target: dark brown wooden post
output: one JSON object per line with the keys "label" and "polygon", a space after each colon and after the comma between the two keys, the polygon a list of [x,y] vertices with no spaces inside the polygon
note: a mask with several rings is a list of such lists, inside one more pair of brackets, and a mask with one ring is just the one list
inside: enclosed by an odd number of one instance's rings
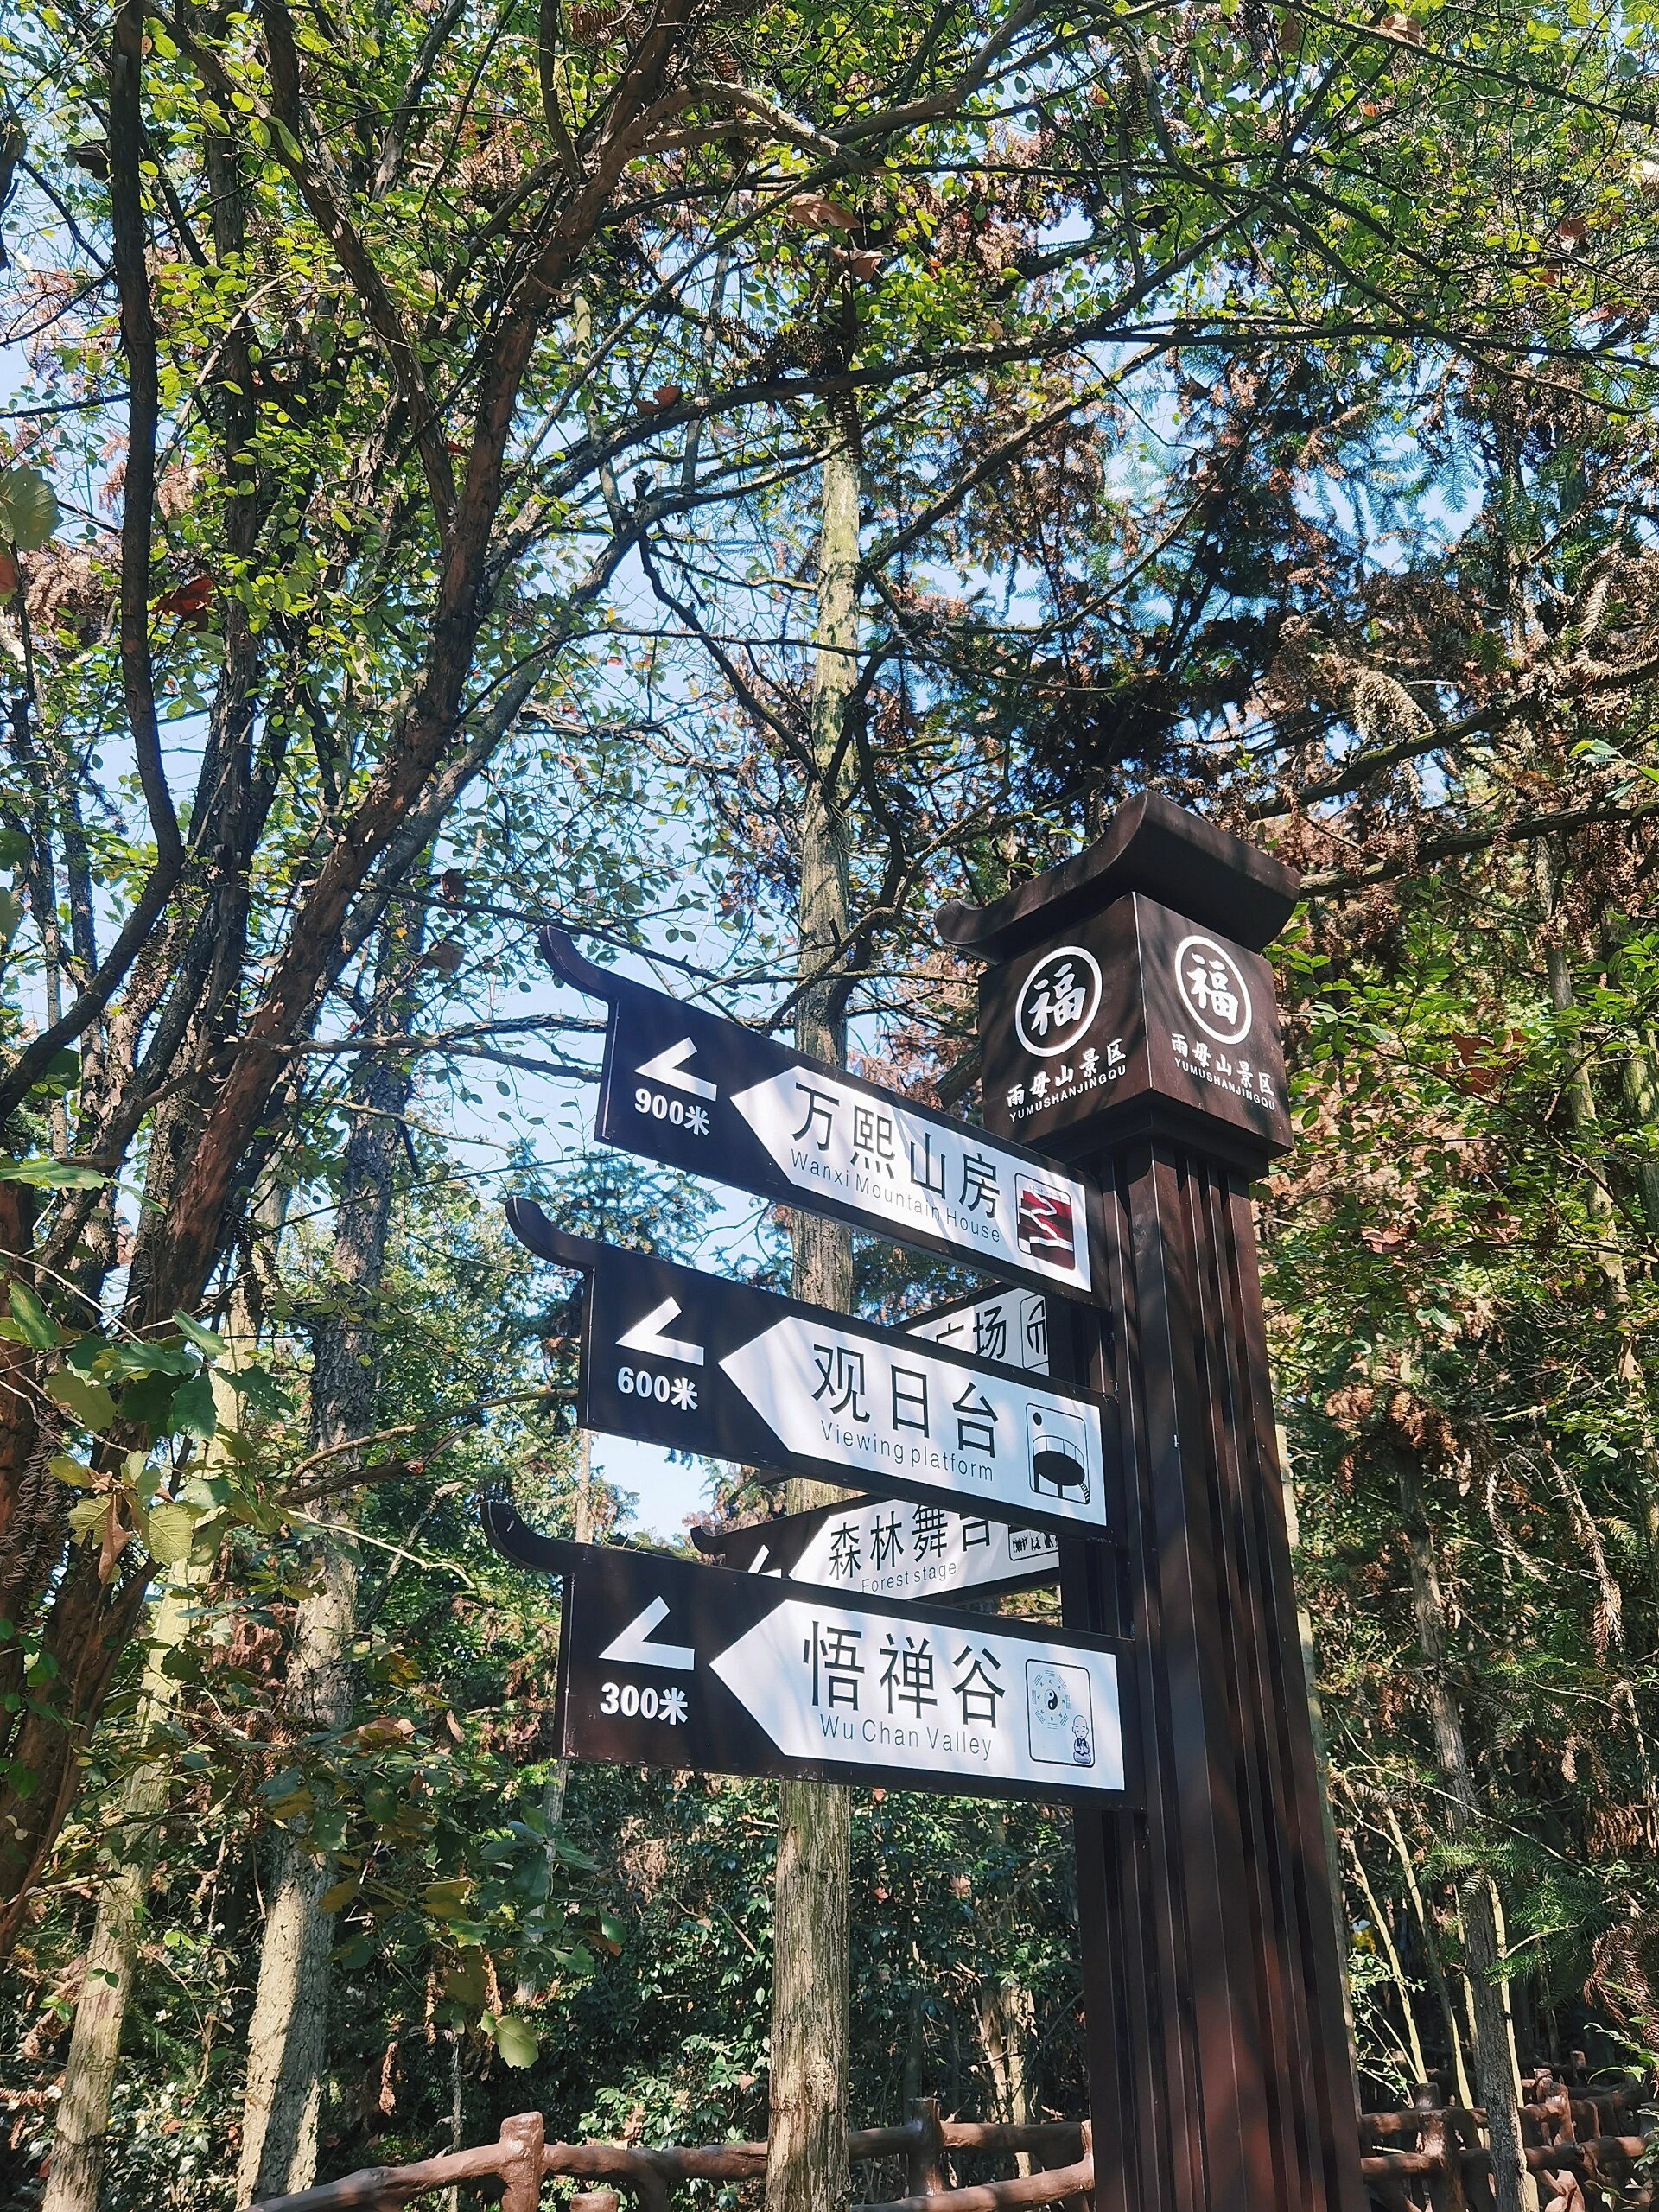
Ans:
{"label": "dark brown wooden post", "polygon": [[1075,1542],[1062,1565],[1067,1622],[1130,1636],[1145,1811],[1075,1815],[1098,2212],[1362,2212],[1365,2204],[1320,1811],[1277,1458],[1249,1183],[1290,1141],[1270,969],[1258,954],[1289,918],[1297,879],[1264,854],[1151,794],[1126,805],[1090,850],[983,909],[945,908],[940,933],[963,952],[994,963],[981,982],[980,1023],[986,1125],[1090,1172],[1102,1205],[1093,1232],[1107,1282],[1100,1321],[1074,1305],[1079,1355],[1120,1401],[1125,1474],[1113,1544]]}
{"label": "dark brown wooden post", "polygon": [[540,2112],[510,2117],[502,2122],[499,2139],[504,2155],[502,2172],[505,2185],[501,2200],[502,2212],[537,2212],[540,2202],[544,2145],[544,2120]]}
{"label": "dark brown wooden post", "polygon": [[943,2169],[944,2139],[938,2098],[927,2097],[911,2101],[908,2111],[909,2124],[918,2131],[916,2144],[906,2155],[906,2188],[911,2196],[930,2196],[943,2193],[950,2186]]}

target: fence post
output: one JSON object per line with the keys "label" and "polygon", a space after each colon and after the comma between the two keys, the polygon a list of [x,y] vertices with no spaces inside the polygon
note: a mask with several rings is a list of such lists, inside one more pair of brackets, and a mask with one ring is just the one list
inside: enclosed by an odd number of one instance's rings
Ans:
{"label": "fence post", "polygon": [[499,2141],[503,2156],[501,2170],[505,2184],[501,2202],[501,2212],[539,2212],[545,2125],[540,2112],[512,2116],[502,2122]]}
{"label": "fence post", "polygon": [[1430,2177],[1430,2194],[1433,2212],[1465,2212],[1466,2202],[1463,2183],[1462,2146],[1457,2128],[1445,2109],[1421,2109],[1419,2139],[1421,2151],[1440,2162]]}
{"label": "fence post", "polygon": [[1058,2212],[1093,2212],[1099,2201],[1094,2184],[1094,2128],[1092,2120],[1085,2120],[1081,2125],[1082,2148],[1080,2158],[1090,2166],[1090,2186],[1086,2194],[1079,2194],[1059,2200]]}
{"label": "fence post", "polygon": [[948,2186],[940,2163],[944,2145],[938,2100],[931,2096],[912,2101],[909,2107],[909,2120],[919,2128],[919,2140],[906,2156],[906,2185],[909,2194],[930,2196],[943,2193]]}
{"label": "fence post", "polygon": [[1496,2212],[1490,2152],[1482,2140],[1480,2125],[1472,2110],[1453,2107],[1452,2122],[1452,2139],[1477,2155],[1474,2158],[1459,2158],[1466,2195],[1479,2212]]}

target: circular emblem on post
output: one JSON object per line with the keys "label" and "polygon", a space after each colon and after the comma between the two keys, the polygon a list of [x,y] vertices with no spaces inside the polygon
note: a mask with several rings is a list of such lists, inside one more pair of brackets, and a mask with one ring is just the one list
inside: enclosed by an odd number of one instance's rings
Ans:
{"label": "circular emblem on post", "polygon": [[1223,945],[1209,937],[1193,934],[1182,938],[1174,955],[1175,978],[1181,1000],[1195,1024],[1216,1042],[1230,1046],[1242,1041],[1252,1027],[1253,1010],[1249,992],[1238,963]]}
{"label": "circular emblem on post", "polygon": [[1030,970],[1020,988],[1015,1009],[1015,1028],[1020,1041],[1029,1052],[1039,1058],[1057,1057],[1071,1049],[1093,1020],[1103,995],[1101,972],[1095,957],[1083,946],[1069,945],[1047,952]]}

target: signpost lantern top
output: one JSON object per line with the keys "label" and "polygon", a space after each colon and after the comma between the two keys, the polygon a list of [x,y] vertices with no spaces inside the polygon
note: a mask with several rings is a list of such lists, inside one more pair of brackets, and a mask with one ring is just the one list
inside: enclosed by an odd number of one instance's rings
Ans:
{"label": "signpost lantern top", "polygon": [[1090,1157],[1104,1137],[1120,1141],[1151,1130],[1177,1135],[1253,1174],[1291,1141],[1273,972],[1261,954],[1292,914],[1300,879],[1269,855],[1150,791],[1122,806],[1093,846],[980,908],[950,904],[938,915],[940,933],[960,951],[987,963],[978,988],[984,1126],[1072,1163]]}
{"label": "signpost lantern top", "polygon": [[940,909],[936,924],[944,942],[968,957],[995,963],[1014,959],[1032,946],[1102,912],[1107,906],[1130,893],[1141,893],[1252,951],[1260,951],[1277,936],[1294,911],[1300,888],[1299,874],[1259,848],[1180,807],[1160,793],[1147,791],[1116,810],[1102,837],[1072,859],[1018,886],[987,906],[976,907],[953,899]]}

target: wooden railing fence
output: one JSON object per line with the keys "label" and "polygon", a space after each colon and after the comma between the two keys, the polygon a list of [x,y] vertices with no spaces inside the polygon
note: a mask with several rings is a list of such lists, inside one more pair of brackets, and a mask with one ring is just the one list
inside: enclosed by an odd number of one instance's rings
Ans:
{"label": "wooden railing fence", "polygon": [[[1653,2175],[1643,2170],[1644,2155],[1652,2146],[1651,2080],[1603,2088],[1568,2082],[1549,2067],[1535,2068],[1521,2110],[1527,2165],[1539,2179],[1540,2212],[1637,2212],[1653,2204]],[[1479,2138],[1485,2113],[1440,2101],[1436,2091],[1423,2084],[1410,2111],[1367,2113],[1361,2120],[1362,2167],[1375,2203],[1385,2212],[1494,2212],[1490,2154]]]}
{"label": "wooden railing fence", "polygon": [[[461,2184],[495,2183],[502,2212],[539,2212],[543,2183],[557,2176],[591,2184],[571,2197],[572,2212],[621,2212],[619,2191],[626,2192],[640,2212],[671,2212],[673,2189],[687,2182],[759,2183],[766,2176],[766,2145],[752,2141],[648,2149],[618,2142],[547,2142],[542,2114],[531,2112],[504,2120],[498,2141],[398,2167],[372,2168],[295,2194],[263,2201],[257,2212],[391,2212],[426,2194]],[[1007,2212],[1050,2204],[1086,2212],[1096,2173],[1088,2123],[996,2124],[943,2120],[936,2099],[915,2102],[906,2123],[852,2131],[848,2144],[852,2164],[902,2163],[906,2194],[855,2207],[853,2212]],[[1655,2190],[1643,2170],[1652,2125],[1648,2082],[1605,2088],[1570,2085],[1543,2068],[1535,2071],[1522,2113],[1529,2165],[1540,2177],[1540,2212],[1651,2212]],[[1360,2122],[1363,2172],[1379,2212],[1493,2212],[1489,2154],[1479,2138],[1484,2113],[1444,2103],[1425,2086],[1410,2110],[1365,2113]],[[949,2176],[952,2155],[1024,2154],[1034,2171],[1007,2178],[958,2185]]]}
{"label": "wooden railing fence", "polygon": [[[389,2212],[431,2190],[493,2178],[502,2183],[501,2212],[538,2212],[542,2183],[556,2176],[617,2184],[634,2196],[640,2212],[670,2212],[671,2189],[683,2182],[761,2182],[766,2173],[766,2145],[753,2141],[649,2149],[613,2142],[548,2143],[541,2114],[529,2113],[503,2122],[499,2141],[401,2167],[373,2168],[292,2195],[262,2201],[258,2212]],[[943,2120],[936,2099],[917,2101],[906,2123],[849,2132],[850,2162],[903,2161],[907,2196],[881,2200],[881,2212],[1004,2212],[1084,2198],[1092,2187],[1094,2171],[1087,2123],[1046,2123],[1021,2126]],[[1023,2153],[1040,2168],[1027,2175],[960,2188],[951,2186],[944,2169],[950,2152]],[[615,2189],[580,2191],[573,2201],[575,2212],[616,2212]],[[874,2204],[854,2212],[878,2212]]]}

